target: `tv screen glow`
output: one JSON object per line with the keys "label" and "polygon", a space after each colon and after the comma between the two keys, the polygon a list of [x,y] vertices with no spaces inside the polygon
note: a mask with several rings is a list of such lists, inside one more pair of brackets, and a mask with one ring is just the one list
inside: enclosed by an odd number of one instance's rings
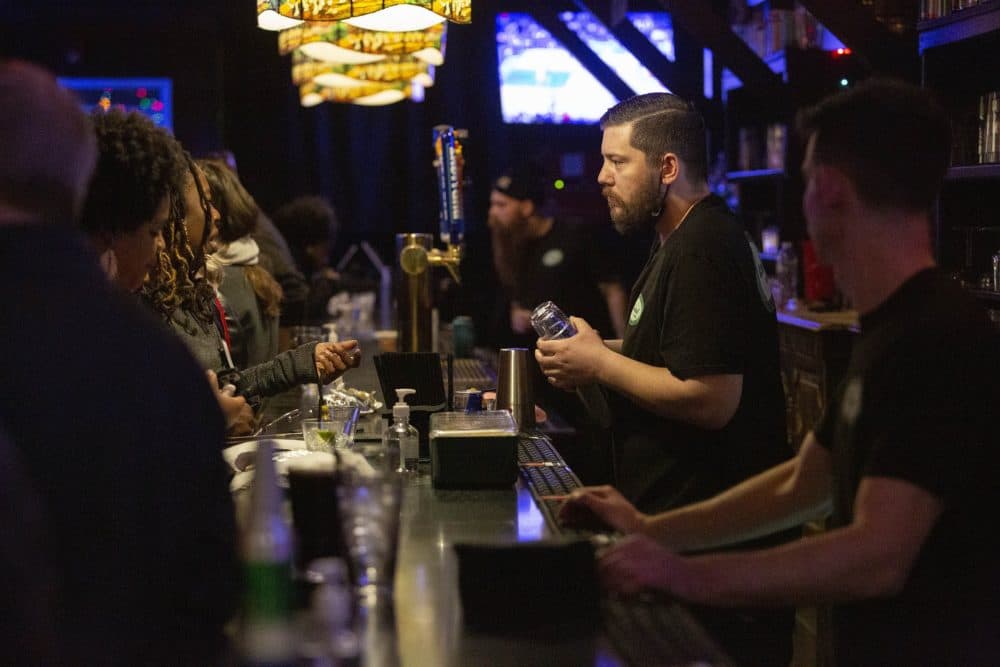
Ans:
{"label": "tv screen glow", "polygon": [[172,132],[172,81],[168,78],[85,78],[66,77],[58,79],[59,83],[77,94],[85,111],[89,113],[98,108],[105,110],[116,109],[124,111],[138,111],[147,115],[157,125]]}

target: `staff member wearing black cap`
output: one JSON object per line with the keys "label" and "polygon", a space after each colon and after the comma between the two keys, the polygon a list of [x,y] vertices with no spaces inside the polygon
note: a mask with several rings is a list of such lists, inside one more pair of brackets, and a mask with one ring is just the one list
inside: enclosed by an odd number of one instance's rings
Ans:
{"label": "staff member wearing black cap", "polygon": [[[539,166],[528,163],[506,170],[495,180],[491,194],[488,223],[491,230],[495,266],[504,287],[509,324],[514,335],[509,343],[533,348],[536,338],[530,322],[531,311],[541,302],[552,301],[567,313],[583,317],[597,329],[613,339],[619,337],[624,329],[626,294],[615,270],[613,259],[594,239],[586,226],[546,215],[546,179]],[[591,483],[610,480],[610,455],[606,434],[598,428],[598,421],[576,396],[551,387],[539,370],[534,377],[535,395],[542,406],[560,416],[577,430],[573,466],[580,475]]]}
{"label": "staff member wearing black cap", "polygon": [[570,224],[542,212],[546,202],[545,179],[538,166],[527,164],[506,170],[493,184],[488,218],[493,244],[494,263],[502,282],[510,297],[510,325],[514,334],[531,334],[530,312],[539,303],[551,300],[566,312],[585,318],[597,329],[611,337],[619,337],[624,330],[625,292],[608,256],[585,234]]}

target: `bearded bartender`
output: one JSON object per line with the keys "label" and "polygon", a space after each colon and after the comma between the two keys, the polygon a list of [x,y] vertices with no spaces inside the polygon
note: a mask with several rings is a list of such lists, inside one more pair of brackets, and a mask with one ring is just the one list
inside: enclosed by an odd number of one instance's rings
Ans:
{"label": "bearded bartender", "polygon": [[[707,186],[707,153],[703,119],[688,103],[673,94],[655,93],[630,98],[611,108],[601,119],[603,165],[598,178],[617,232],[624,234],[655,229],[655,239],[647,262],[632,290],[623,340],[604,341],[584,319],[572,318],[580,333],[569,339],[537,342],[536,358],[551,384],[566,390],[597,382],[607,388],[614,419],[616,485],[641,512],[657,512],[705,499],[792,456],[785,435],[784,396],[780,378],[775,308],[757,252],[734,214]],[[790,609],[744,611],[694,610],[711,634],[742,664],[787,665],[790,659],[793,615]]]}

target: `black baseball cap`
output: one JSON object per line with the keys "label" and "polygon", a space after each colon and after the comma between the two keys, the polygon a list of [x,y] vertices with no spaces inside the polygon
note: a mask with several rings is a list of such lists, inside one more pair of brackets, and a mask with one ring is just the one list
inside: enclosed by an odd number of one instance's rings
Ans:
{"label": "black baseball cap", "polygon": [[494,190],[518,200],[531,200],[537,207],[541,207],[545,202],[547,195],[547,180],[543,171],[537,164],[525,164],[511,167],[503,171],[493,184]]}

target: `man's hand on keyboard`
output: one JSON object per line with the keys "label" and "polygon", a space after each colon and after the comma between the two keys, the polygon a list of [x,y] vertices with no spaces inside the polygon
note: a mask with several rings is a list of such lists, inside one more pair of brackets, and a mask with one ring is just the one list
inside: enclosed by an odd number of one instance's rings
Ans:
{"label": "man's hand on keyboard", "polygon": [[691,594],[695,587],[693,573],[687,560],[663,547],[652,539],[643,535],[632,535],[613,544],[600,554],[598,566],[601,583],[608,590],[629,594],[652,589],[666,592],[685,599],[691,599]]}
{"label": "man's hand on keyboard", "polygon": [[631,504],[612,486],[580,487],[573,491],[559,510],[558,520],[565,525],[594,530],[611,529],[627,533],[632,533],[640,531],[645,522],[646,517]]}

